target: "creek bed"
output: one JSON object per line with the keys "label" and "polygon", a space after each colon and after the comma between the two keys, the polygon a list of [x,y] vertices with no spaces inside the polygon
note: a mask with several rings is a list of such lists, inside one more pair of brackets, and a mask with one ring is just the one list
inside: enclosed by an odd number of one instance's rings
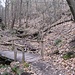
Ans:
{"label": "creek bed", "polygon": [[9,64],[15,60],[13,60],[3,56],[0,54],[0,64],[7,65],[11,65]]}

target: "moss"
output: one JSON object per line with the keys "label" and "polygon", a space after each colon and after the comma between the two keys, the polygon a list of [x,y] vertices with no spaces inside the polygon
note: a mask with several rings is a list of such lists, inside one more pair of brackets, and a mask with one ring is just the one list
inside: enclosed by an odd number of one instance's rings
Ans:
{"label": "moss", "polygon": [[16,73],[18,72],[16,71],[20,68],[19,67],[15,65],[14,67],[11,67],[11,70]]}
{"label": "moss", "polygon": [[56,39],[54,44],[55,46],[59,45],[62,41],[61,39]]}
{"label": "moss", "polygon": [[75,57],[75,53],[73,52],[68,52],[63,55],[63,59],[67,59],[65,60],[72,58],[74,58]]}
{"label": "moss", "polygon": [[29,66],[29,64],[25,62],[24,64],[23,64],[25,68],[28,68]]}
{"label": "moss", "polygon": [[19,68],[19,66],[15,65],[13,66],[15,67],[11,67],[12,72],[13,72],[18,75],[22,75],[20,74],[24,72],[24,70]]}

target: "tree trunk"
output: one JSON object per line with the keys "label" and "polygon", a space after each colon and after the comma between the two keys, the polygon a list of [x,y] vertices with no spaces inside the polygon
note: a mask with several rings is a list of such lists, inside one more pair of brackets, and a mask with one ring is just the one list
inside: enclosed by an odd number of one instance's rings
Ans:
{"label": "tree trunk", "polygon": [[[15,20],[16,20],[16,10],[17,10],[17,7],[15,3],[14,7],[13,7],[13,3],[12,3],[12,24],[11,24],[11,29],[13,29],[14,28]],[[17,3],[17,2],[16,2]]]}
{"label": "tree trunk", "polygon": [[69,6],[73,16],[75,22],[75,0],[66,0]]}
{"label": "tree trunk", "polygon": [[7,15],[6,17],[7,13],[7,0],[6,0],[5,5],[5,26],[7,26]]}
{"label": "tree trunk", "polygon": [[22,10],[22,0],[20,2],[20,7],[19,18],[19,27],[21,27],[21,25],[22,13],[21,14]]}
{"label": "tree trunk", "polygon": [[26,1],[27,10],[26,13],[26,29],[28,26],[28,11],[29,1]]}

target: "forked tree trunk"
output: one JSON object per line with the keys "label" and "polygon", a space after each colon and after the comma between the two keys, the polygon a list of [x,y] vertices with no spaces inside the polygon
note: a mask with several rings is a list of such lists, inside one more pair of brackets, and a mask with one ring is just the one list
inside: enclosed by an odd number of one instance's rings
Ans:
{"label": "forked tree trunk", "polygon": [[73,16],[75,22],[75,0],[66,0],[69,6]]}

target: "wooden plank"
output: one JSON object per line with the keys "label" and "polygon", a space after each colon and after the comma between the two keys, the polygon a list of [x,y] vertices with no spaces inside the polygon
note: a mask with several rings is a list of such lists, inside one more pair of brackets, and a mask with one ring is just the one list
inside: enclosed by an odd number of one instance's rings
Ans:
{"label": "wooden plank", "polygon": [[[25,61],[28,62],[34,62],[40,60],[41,58],[39,54],[27,53],[26,51],[25,56]],[[14,51],[0,51],[0,53],[1,55],[14,60]],[[22,52],[19,52],[18,50],[17,55],[17,61],[23,62],[22,61]]]}

